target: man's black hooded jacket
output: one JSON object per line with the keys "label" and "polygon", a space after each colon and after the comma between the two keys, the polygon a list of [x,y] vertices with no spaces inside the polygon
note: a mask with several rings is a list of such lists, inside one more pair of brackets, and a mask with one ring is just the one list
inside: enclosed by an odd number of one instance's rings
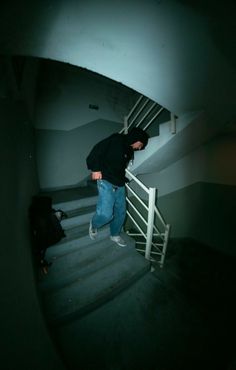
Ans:
{"label": "man's black hooded jacket", "polygon": [[130,145],[138,141],[143,142],[145,148],[148,141],[148,134],[140,128],[134,128],[126,135],[117,133],[112,135],[96,144],[91,151],[86,160],[88,169],[94,172],[101,171],[102,175],[102,179],[106,180],[116,186],[124,186],[126,179],[125,174],[125,170],[129,162],[133,157],[133,149]]}

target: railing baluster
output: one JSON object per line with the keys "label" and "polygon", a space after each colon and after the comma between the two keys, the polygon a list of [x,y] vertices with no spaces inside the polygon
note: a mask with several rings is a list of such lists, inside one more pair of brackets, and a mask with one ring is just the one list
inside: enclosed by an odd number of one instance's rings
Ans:
{"label": "railing baluster", "polygon": [[158,111],[147,124],[143,129],[143,130],[147,130],[147,129],[158,116],[164,109],[163,107],[158,110]]}
{"label": "railing baluster", "polygon": [[133,107],[127,116],[127,119],[129,119],[132,114],[141,101],[143,97],[143,95],[140,95],[139,99],[138,100]]}
{"label": "railing baluster", "polygon": [[[153,103],[152,105],[143,116],[140,121],[136,124],[136,127],[139,127],[141,124],[150,113],[154,108],[157,104],[158,103]],[[145,131],[145,128],[144,129]]]}
{"label": "railing baluster", "polygon": [[124,120],[124,133],[127,134],[128,132],[128,117],[125,117]]}
{"label": "railing baluster", "polygon": [[148,216],[147,235],[146,247],[145,256],[149,261],[150,257],[152,243],[153,231],[154,217],[154,213],[155,207],[154,209],[155,201],[156,189],[154,188],[149,188],[149,194],[148,209],[149,207]]}
{"label": "railing baluster", "polygon": [[169,237],[170,229],[170,225],[168,225],[170,224],[166,225],[166,230],[165,235],[164,246],[163,244],[162,254],[160,262],[160,267],[163,267],[165,257],[166,253],[167,246]]}
{"label": "railing baluster", "polygon": [[143,222],[147,227],[147,222],[140,212],[139,211],[129,199],[127,199],[127,201],[128,203],[135,212]]}
{"label": "railing baluster", "polygon": [[148,207],[140,198],[131,187],[127,184],[126,183],[126,187],[139,202],[148,212]]}
{"label": "railing baluster", "polygon": [[136,114],[135,116],[131,121],[129,125],[129,127],[132,126],[132,125],[135,121],[137,118],[141,113],[144,109],[147,104],[148,104],[149,100],[148,97],[145,102],[144,102],[142,106]]}

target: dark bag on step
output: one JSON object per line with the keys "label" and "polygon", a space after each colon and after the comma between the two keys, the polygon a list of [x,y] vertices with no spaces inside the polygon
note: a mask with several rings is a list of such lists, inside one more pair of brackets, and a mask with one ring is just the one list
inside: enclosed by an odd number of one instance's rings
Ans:
{"label": "dark bag on step", "polygon": [[32,198],[32,203],[30,207],[30,220],[32,236],[34,245],[37,251],[43,256],[47,248],[52,245],[60,241],[65,235],[64,231],[62,228],[58,215],[60,212],[61,218],[65,215],[63,211],[57,210],[52,209],[52,198],[44,196],[36,196]]}

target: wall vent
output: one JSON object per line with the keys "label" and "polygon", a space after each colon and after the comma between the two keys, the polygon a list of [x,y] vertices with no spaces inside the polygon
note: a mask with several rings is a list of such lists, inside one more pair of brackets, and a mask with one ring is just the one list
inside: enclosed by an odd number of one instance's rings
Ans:
{"label": "wall vent", "polygon": [[89,104],[89,109],[98,110],[99,108],[99,106],[94,104]]}

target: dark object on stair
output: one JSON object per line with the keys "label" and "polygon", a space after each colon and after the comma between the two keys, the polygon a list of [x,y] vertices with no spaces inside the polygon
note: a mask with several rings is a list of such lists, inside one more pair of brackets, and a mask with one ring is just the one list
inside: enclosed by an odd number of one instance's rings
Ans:
{"label": "dark object on stair", "polygon": [[34,251],[39,259],[39,263],[43,262],[47,263],[44,258],[46,250],[50,246],[55,244],[61,240],[65,235],[60,222],[61,219],[68,216],[61,210],[56,210],[52,208],[52,198],[45,196],[34,196],[29,210],[29,214],[31,231],[32,242]]}
{"label": "dark object on stair", "polygon": [[53,209],[55,215],[60,222],[61,220],[67,218],[68,216],[65,212],[60,209],[55,210]]}
{"label": "dark object on stair", "polygon": [[40,262],[40,270],[43,275],[46,275],[48,272],[48,268],[52,265],[51,261],[50,263],[45,260],[46,259],[41,259]]}

